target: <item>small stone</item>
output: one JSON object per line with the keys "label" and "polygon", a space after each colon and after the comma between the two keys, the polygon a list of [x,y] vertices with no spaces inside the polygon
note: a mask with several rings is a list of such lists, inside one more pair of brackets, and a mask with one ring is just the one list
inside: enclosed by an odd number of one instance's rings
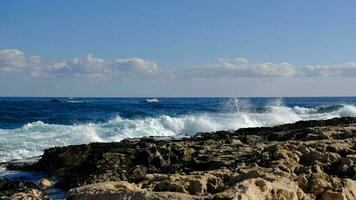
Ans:
{"label": "small stone", "polygon": [[326,189],[331,187],[330,183],[328,182],[327,177],[322,174],[318,173],[311,175],[310,179],[310,185],[309,183],[310,188],[310,192],[317,196],[321,194]]}
{"label": "small stone", "polygon": [[298,186],[304,190],[305,191],[307,190],[308,182],[308,180],[305,175],[302,175],[298,176],[298,181],[297,179],[298,183]]}
{"label": "small stone", "polygon": [[243,144],[240,140],[236,139],[231,139],[230,141],[231,145],[240,146],[244,145]]}
{"label": "small stone", "polygon": [[339,192],[328,190],[325,192],[324,192],[321,198],[321,200],[344,200],[345,198],[345,197],[342,192]]}
{"label": "small stone", "polygon": [[284,152],[280,150],[276,151],[275,151],[273,155],[274,158],[277,159],[287,159],[288,157],[288,155]]}
{"label": "small stone", "polygon": [[189,189],[188,189],[191,194],[202,194],[206,193],[207,189],[206,183],[205,183],[201,180],[194,180],[190,181],[189,185]]}
{"label": "small stone", "polygon": [[262,161],[269,161],[271,158],[271,153],[269,152],[266,152],[262,153],[261,157]]}
{"label": "small stone", "polygon": [[323,173],[323,171],[320,167],[320,165],[317,165],[317,164],[313,166],[313,170],[317,173]]}
{"label": "small stone", "polygon": [[255,185],[259,187],[262,192],[268,191],[266,190],[268,189],[266,184],[264,180],[260,179],[258,179],[255,181]]}
{"label": "small stone", "polygon": [[45,178],[42,178],[39,182],[39,186],[40,188],[45,190],[46,189],[51,188],[53,186],[53,182]]}
{"label": "small stone", "polygon": [[131,175],[129,176],[129,180],[134,181],[139,181],[144,179],[146,175],[146,169],[142,167],[140,167],[135,169],[134,169]]}
{"label": "small stone", "polygon": [[341,160],[341,156],[339,154],[335,153],[329,153],[328,156],[327,160],[333,163],[333,162],[337,162]]}
{"label": "small stone", "polygon": [[291,171],[290,168],[289,168],[285,165],[284,164],[280,164],[279,166],[278,164],[278,168],[282,171],[286,172],[290,172]]}
{"label": "small stone", "polygon": [[262,177],[263,175],[262,173],[255,169],[251,170],[245,173],[241,174],[239,174],[241,175],[237,178],[242,181],[243,180],[257,178]]}

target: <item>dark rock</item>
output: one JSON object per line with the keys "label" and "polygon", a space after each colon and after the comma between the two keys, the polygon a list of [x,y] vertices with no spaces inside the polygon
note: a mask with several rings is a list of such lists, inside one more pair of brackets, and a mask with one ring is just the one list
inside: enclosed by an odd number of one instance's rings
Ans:
{"label": "dark rock", "polygon": [[[143,191],[139,191],[140,195],[146,192],[176,192],[196,196],[206,196],[206,199],[225,199],[234,198],[238,194],[243,196],[243,192],[251,195],[262,191],[264,195],[269,195],[267,199],[279,198],[276,191],[281,191],[286,200],[296,195],[301,198],[312,199],[321,197],[327,190],[329,197],[345,186],[341,184],[347,177],[349,186],[352,189],[356,171],[356,118],[347,117],[320,121],[304,121],[272,127],[246,128],[233,131],[220,131],[212,133],[199,133],[192,137],[179,139],[165,140],[157,140],[153,138],[127,139],[117,143],[93,143],[85,145],[76,145],[65,147],[58,147],[47,149],[41,159],[35,164],[19,166],[15,168],[25,170],[39,170],[61,178],[55,186],[66,189],[94,183],[113,181],[138,186],[142,186]],[[285,184],[290,184],[292,189],[285,188]],[[256,188],[256,191],[251,191],[247,188]],[[149,193],[154,196],[159,194]]]}
{"label": "dark rock", "polygon": [[13,180],[0,179],[0,199],[8,200],[25,199],[41,200],[45,200],[49,199],[45,192],[42,190],[35,184],[31,182],[28,182]]}

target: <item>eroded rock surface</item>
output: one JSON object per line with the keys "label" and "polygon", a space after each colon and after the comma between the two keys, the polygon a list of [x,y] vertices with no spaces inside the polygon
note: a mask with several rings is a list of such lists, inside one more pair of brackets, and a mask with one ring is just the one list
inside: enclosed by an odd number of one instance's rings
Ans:
{"label": "eroded rock surface", "polygon": [[30,200],[45,200],[49,199],[45,192],[43,191],[37,186],[33,183],[21,181],[11,180],[0,180],[0,199],[3,200],[25,200],[23,199]]}
{"label": "eroded rock surface", "polygon": [[68,198],[74,199],[204,199],[327,199],[356,199],[356,118],[336,118],[331,120],[319,121],[305,121],[268,128],[249,128],[232,131],[220,131],[212,133],[199,133],[192,137],[178,140],[159,140],[151,138],[135,139],[127,139],[118,143],[96,143],[47,149],[38,163],[22,167],[22,170],[40,170],[61,178],[56,187],[69,189]]}

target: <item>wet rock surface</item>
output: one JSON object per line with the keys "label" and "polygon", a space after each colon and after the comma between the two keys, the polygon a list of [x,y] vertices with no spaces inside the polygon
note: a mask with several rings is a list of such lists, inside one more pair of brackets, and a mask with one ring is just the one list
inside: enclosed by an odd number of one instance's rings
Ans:
{"label": "wet rock surface", "polygon": [[210,133],[198,133],[193,137],[169,140],[160,140],[153,138],[127,139],[118,143],[96,143],[46,149],[41,159],[37,163],[18,167],[22,170],[38,170],[62,178],[54,187],[68,189],[68,199],[205,199],[334,199],[356,199],[356,118],[336,118],[323,121],[305,121],[272,127],[239,129],[235,131],[221,131]]}

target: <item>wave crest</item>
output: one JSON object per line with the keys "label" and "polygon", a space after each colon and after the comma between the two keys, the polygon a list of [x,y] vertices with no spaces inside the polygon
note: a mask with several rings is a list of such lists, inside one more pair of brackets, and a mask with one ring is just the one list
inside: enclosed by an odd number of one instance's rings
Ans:
{"label": "wave crest", "polygon": [[47,124],[40,121],[29,123],[20,128],[14,129],[0,129],[0,161],[5,161],[15,159],[21,159],[41,155],[43,149],[55,146],[61,146],[94,142],[99,142],[120,141],[126,138],[150,136],[169,136],[190,135],[199,132],[205,132],[223,130],[230,130],[247,127],[271,126],[286,123],[292,123],[301,120],[326,119],[337,117],[351,116],[356,117],[356,106],[352,105],[343,105],[338,107],[328,108],[330,112],[320,112],[320,109],[326,108],[307,108],[296,106],[292,108],[284,106],[280,100],[270,103],[264,112],[249,112],[250,104],[246,101],[234,100],[226,104],[226,109],[230,109],[230,112],[220,113],[205,113],[177,116],[162,115],[157,117],[149,117],[137,119],[128,119],[117,116],[103,123],[94,123],[67,125],[63,125]]}
{"label": "wave crest", "polygon": [[356,106],[350,105],[344,105],[343,107],[336,111],[338,115],[342,117],[346,117],[350,116],[352,117],[356,117]]}

